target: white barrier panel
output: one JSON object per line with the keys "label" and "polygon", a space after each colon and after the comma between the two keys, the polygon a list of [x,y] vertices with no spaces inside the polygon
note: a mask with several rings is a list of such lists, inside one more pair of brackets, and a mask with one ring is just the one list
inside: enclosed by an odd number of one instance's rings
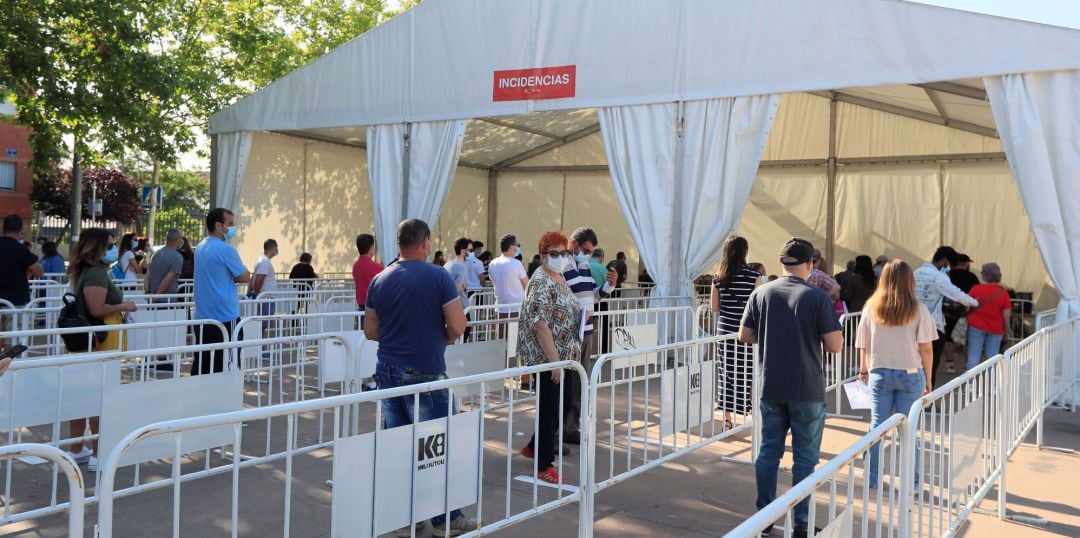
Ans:
{"label": "white barrier panel", "polygon": [[[53,491],[50,508],[68,510],[68,537],[82,537],[84,525],[84,482],[83,477],[76,463],[63,451],[52,446],[42,444],[26,443],[0,447],[0,462],[6,462],[10,468],[12,459],[25,460],[35,458],[51,462],[53,476],[59,471],[65,475],[68,485],[68,503],[57,503],[55,485]],[[0,517],[0,525],[21,521],[35,517],[37,511],[26,512],[12,516],[9,511],[9,503],[5,502],[2,517]],[[4,496],[10,500],[9,495]]]}
{"label": "white barrier panel", "polygon": [[[136,328],[127,330],[128,350],[147,350],[155,348],[182,346],[186,344],[188,335],[187,326],[177,325],[143,329]],[[188,321],[189,311],[185,306],[169,307],[163,307],[159,308],[138,310],[132,314],[134,323],[182,322]]]}
{"label": "white barrier panel", "polygon": [[[452,378],[459,378],[474,375],[500,371],[507,367],[506,340],[493,340],[467,343],[458,343],[447,347],[445,352],[446,374]],[[473,385],[456,392],[460,397],[479,395],[480,385]],[[501,387],[491,387],[495,389],[501,389]]]}
{"label": "white barrier panel", "polygon": [[[354,536],[370,529],[369,535],[378,535],[428,519],[451,510],[460,509],[478,503],[481,451],[479,439],[482,419],[479,410],[450,416],[448,429],[446,419],[433,419],[410,426],[405,426],[339,439],[334,443],[335,456],[333,469],[334,491],[332,502],[332,536]],[[410,475],[414,477],[411,483],[401,478]],[[411,453],[411,458],[400,457]]]}
{"label": "white barrier panel", "polygon": [[[15,370],[6,375],[0,377],[0,427],[10,432],[17,429],[101,415],[103,387],[119,385],[121,381],[121,363],[115,362],[76,364],[29,369],[24,371]],[[30,359],[17,362],[31,362],[39,359]]]}
{"label": "white barrier panel", "polygon": [[[99,449],[100,454],[108,454],[130,433],[145,425],[157,422],[237,411],[243,408],[243,375],[238,370],[219,373],[177,378],[146,383],[136,383],[108,387],[104,392]],[[129,465],[167,457],[175,452],[172,440],[164,437],[151,438],[126,452],[120,465]],[[227,427],[203,429],[184,437],[181,450],[189,452],[227,445],[232,441],[232,430]]]}
{"label": "white barrier panel", "polygon": [[[362,331],[353,331],[333,332],[342,340],[325,340],[319,342],[319,385],[324,388],[330,383],[346,383],[350,381],[348,364],[349,358],[347,354],[347,349],[361,350],[367,343]],[[375,361],[369,360],[361,360],[357,377],[361,379],[371,377],[375,371]],[[361,359],[365,356],[361,351]]]}
{"label": "white barrier panel", "polygon": [[713,419],[716,368],[704,361],[665,370],[661,377],[661,392],[660,425],[661,437],[668,437],[677,432],[699,429],[707,422]]}

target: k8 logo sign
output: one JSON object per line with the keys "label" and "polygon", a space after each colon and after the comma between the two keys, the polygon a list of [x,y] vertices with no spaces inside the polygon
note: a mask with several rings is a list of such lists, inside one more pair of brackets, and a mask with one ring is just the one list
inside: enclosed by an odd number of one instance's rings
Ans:
{"label": "k8 logo sign", "polygon": [[[418,471],[431,466],[445,463],[446,444],[445,443],[445,432],[418,438],[417,459],[420,464]],[[436,460],[427,462],[425,465],[425,460]]]}

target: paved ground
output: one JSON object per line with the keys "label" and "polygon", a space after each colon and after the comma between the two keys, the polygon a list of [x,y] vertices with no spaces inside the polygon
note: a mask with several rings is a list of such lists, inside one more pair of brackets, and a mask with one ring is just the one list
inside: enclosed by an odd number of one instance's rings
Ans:
{"label": "paved ground", "polygon": [[[597,536],[719,536],[753,513],[754,485],[753,468],[724,458],[749,459],[748,434],[741,433],[603,490],[596,498],[595,529]],[[1046,519],[1045,526],[975,514],[960,530],[960,536],[1080,536],[1080,482],[1074,474],[1080,455],[1024,446],[1013,457],[1008,476],[1008,507],[1011,514]],[[505,408],[485,413],[484,501],[482,508],[485,521],[495,521],[505,514],[508,494],[511,514],[534,506],[532,485],[505,477],[531,474],[531,462],[515,454],[532,432],[531,404],[516,405],[513,421]],[[291,537],[328,537],[332,491],[324,482],[332,477],[332,451],[324,447],[292,459]],[[286,463],[280,459],[240,470],[238,535],[267,537],[283,535]],[[231,475],[226,473],[182,484],[180,514],[184,536],[229,536]],[[164,488],[117,501],[116,536],[171,536],[172,489]],[[578,504],[569,504],[504,530],[502,535],[549,537],[576,535]],[[618,470],[626,467],[628,445],[618,438],[613,444],[604,432],[610,425],[623,429],[628,422],[637,434],[646,423],[655,428],[656,417],[626,417],[624,400],[618,395],[613,414],[602,414],[600,467],[613,458]],[[11,498],[16,507],[47,503],[51,478],[45,467],[30,468],[18,467]],[[1080,414],[1050,410],[1046,422],[1046,446],[1080,449]],[[823,444],[822,459],[827,461],[866,432],[866,421],[831,418]],[[5,537],[51,537],[64,535],[64,515],[54,515],[2,527]],[[249,423],[244,430],[243,454],[265,454],[265,421]],[[317,445],[317,414],[299,417],[298,445]],[[140,483],[168,476],[171,467],[165,462],[140,466]],[[572,445],[563,474],[576,484],[577,447]],[[200,455],[184,458],[184,474],[205,468],[206,460]],[[554,499],[554,488],[536,487],[537,503]],[[120,472],[117,483],[130,486],[135,478],[129,468]],[[88,537],[97,518],[96,505],[87,509]],[[633,467],[644,455],[640,448],[629,447]],[[981,508],[996,509],[996,493],[992,492]],[[790,473],[781,473],[781,492],[790,481]],[[716,432],[718,421],[708,423],[704,432]],[[272,450],[280,449],[284,436],[277,435]],[[277,421],[272,431],[283,432],[284,421]],[[361,409],[361,416],[372,417],[373,409]],[[221,457],[211,456],[212,466],[221,465]],[[371,428],[370,417],[361,426],[361,432]],[[789,454],[782,465],[791,466]],[[632,397],[643,398],[640,389]]]}

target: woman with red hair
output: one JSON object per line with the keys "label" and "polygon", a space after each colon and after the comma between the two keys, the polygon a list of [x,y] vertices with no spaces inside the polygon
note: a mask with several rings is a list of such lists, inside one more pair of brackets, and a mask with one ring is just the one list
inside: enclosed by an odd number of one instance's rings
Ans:
{"label": "woman with red hair", "polygon": [[[568,248],[568,238],[560,231],[551,231],[542,235],[539,241],[539,248],[542,264],[529,280],[519,319],[519,334],[517,342],[517,356],[526,366],[566,360],[579,360],[582,346],[578,336],[582,307],[562,275],[574,264],[573,254]],[[572,405],[571,390],[563,390],[560,398],[561,369],[539,374],[538,401],[538,430],[521,452],[527,458],[536,458],[538,478],[550,483],[561,483],[562,479],[554,465],[560,414]]]}

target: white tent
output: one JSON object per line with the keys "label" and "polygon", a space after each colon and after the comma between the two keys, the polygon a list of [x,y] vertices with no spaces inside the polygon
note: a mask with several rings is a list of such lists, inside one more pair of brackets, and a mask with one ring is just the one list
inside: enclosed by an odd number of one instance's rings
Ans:
{"label": "white tent", "polygon": [[661,9],[645,0],[428,0],[212,117],[214,202],[239,209],[242,230],[241,249],[250,259],[267,234],[277,236],[284,252],[310,250],[325,266],[344,266],[354,234],[377,227],[383,254],[392,252],[390,224],[406,213],[432,222],[442,247],[457,234],[492,238],[513,230],[529,248],[541,230],[592,224],[608,251],[639,252],[667,292],[677,292],[681,281],[714,263],[724,234],[735,228],[751,239],[752,255],[769,264],[781,239],[797,233],[823,245],[835,265],[857,253],[898,255],[916,263],[941,243],[953,243],[977,260],[1001,262],[1009,283],[1048,299],[1050,284],[1080,314],[1080,186],[1075,182],[1080,162],[1080,31],[891,0],[671,0]]}

